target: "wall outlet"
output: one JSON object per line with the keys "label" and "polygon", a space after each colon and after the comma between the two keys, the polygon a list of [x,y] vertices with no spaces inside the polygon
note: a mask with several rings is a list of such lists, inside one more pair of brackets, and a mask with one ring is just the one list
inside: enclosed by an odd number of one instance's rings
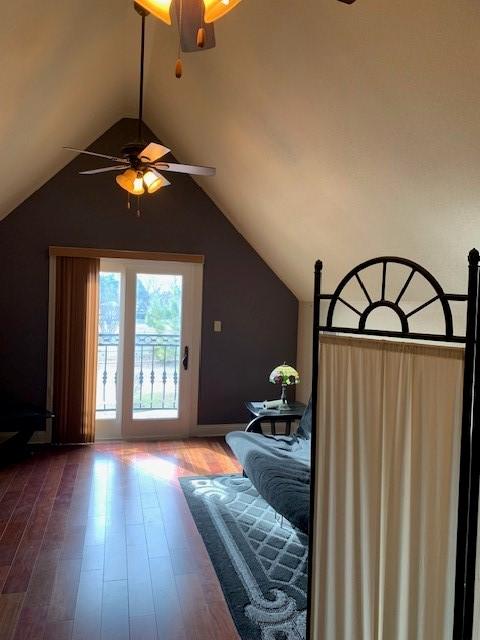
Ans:
{"label": "wall outlet", "polygon": [[214,320],[213,326],[214,332],[221,332],[222,330],[222,322],[219,320]]}

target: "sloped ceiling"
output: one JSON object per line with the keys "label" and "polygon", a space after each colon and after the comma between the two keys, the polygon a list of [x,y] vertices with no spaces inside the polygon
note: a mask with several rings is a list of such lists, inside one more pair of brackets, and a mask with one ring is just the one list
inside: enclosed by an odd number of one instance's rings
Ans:
{"label": "sloped ceiling", "polygon": [[72,154],[62,149],[64,145],[84,147],[89,144],[121,117],[133,112],[131,86],[137,66],[137,58],[132,59],[131,53],[135,46],[132,24],[136,25],[131,3],[120,0],[45,0],[22,0],[22,2],[3,2],[0,23],[0,145],[0,174],[3,178],[0,196],[0,220],[72,159]]}
{"label": "sloped ceiling", "polygon": [[466,286],[466,252],[480,241],[480,3],[468,0],[359,0],[351,7],[333,0],[246,0],[216,25],[217,49],[184,56],[184,77],[179,81],[172,76],[176,45],[173,30],[158,24],[153,27],[155,41],[148,80],[147,122],[182,161],[216,165],[218,176],[200,183],[241,232],[301,300],[311,299],[313,260],[323,258],[325,267],[324,289],[330,289],[348,269],[364,259],[380,255],[401,255],[421,262],[435,274],[447,290],[462,291]]}
{"label": "sloped ceiling", "polygon": [[[378,254],[398,254],[418,261],[434,272],[448,291],[464,290],[466,253],[474,244],[480,245],[480,3],[472,0],[359,0],[350,6],[331,0],[245,0],[216,25],[217,49],[184,55],[184,78],[176,80],[173,73],[177,44],[175,29],[148,19],[148,66],[146,80],[146,122],[181,161],[217,166],[217,177],[198,181],[231,221],[301,300],[310,300],[313,263],[319,256],[325,263],[324,289],[330,289],[352,265]],[[6,4],[0,24],[2,83],[0,139],[7,152],[0,154],[0,174],[6,177],[0,197],[0,216],[7,213],[72,158],[60,149],[63,144],[85,147],[120,117],[136,113],[137,82],[138,19],[129,0],[25,2]]]}

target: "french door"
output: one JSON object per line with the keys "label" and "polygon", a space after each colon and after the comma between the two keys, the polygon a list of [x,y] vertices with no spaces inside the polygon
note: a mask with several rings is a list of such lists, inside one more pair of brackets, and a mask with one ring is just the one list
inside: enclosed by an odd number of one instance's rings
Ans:
{"label": "french door", "polygon": [[187,263],[122,260],[102,260],[100,271],[99,331],[97,372],[96,427],[97,439],[122,438],[185,437],[196,422],[198,383],[202,265]]}

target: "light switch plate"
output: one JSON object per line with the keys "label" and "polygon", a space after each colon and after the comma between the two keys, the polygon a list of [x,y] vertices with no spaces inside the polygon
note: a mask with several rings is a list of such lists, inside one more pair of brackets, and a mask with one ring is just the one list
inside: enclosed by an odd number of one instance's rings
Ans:
{"label": "light switch plate", "polygon": [[214,332],[221,332],[222,330],[222,322],[219,320],[214,320],[213,327],[214,328]]}

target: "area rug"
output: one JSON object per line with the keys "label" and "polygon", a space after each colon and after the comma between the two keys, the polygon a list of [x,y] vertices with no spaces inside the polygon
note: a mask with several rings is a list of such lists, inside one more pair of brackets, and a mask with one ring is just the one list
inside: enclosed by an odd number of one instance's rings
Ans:
{"label": "area rug", "polygon": [[205,477],[182,477],[180,481],[190,509],[210,556],[239,634],[243,640],[306,640],[306,603],[308,538],[274,513],[274,511],[258,494],[249,480],[239,475]]}

